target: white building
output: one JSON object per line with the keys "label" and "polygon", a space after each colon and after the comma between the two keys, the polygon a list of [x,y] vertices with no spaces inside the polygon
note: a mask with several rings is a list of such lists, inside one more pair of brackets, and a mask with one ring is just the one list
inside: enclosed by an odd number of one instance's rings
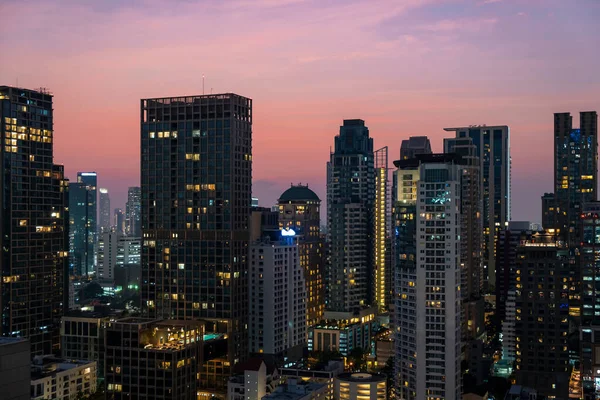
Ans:
{"label": "white building", "polygon": [[277,370],[273,365],[268,366],[263,360],[256,358],[251,358],[243,364],[236,368],[239,374],[231,377],[228,382],[227,389],[227,400],[249,400],[260,399],[275,390],[279,382],[279,375]]}
{"label": "white building", "polygon": [[108,191],[106,188],[99,188],[99,214],[98,229],[99,233],[110,231],[111,220],[110,219],[110,199]]}
{"label": "white building", "polygon": [[141,239],[136,237],[124,236],[114,231],[108,231],[101,234],[99,238],[98,247],[97,277],[103,282],[113,282],[115,266],[131,264],[140,264],[141,260]]}
{"label": "white building", "polygon": [[39,356],[34,359],[31,374],[31,400],[38,400],[52,399],[61,400],[70,400],[76,398],[78,394],[87,395],[92,394],[96,392],[97,377],[97,365],[95,361],[81,361],[57,359],[50,356]]}
{"label": "white building", "polygon": [[249,253],[250,274],[249,279],[250,322],[249,331],[250,352],[280,355],[286,356],[295,351],[301,352],[306,340],[306,295],[304,274],[299,261],[298,248],[293,237],[282,237],[282,241],[276,243],[267,241],[257,242],[250,246]]}
{"label": "white building", "polygon": [[338,400],[352,400],[356,399],[383,400],[387,400],[387,393],[386,376],[382,374],[358,373],[343,373],[334,378],[334,399]]}
{"label": "white building", "polygon": [[[414,259],[414,263],[400,263],[397,268],[396,333],[396,357],[397,395],[399,399],[459,399],[461,392],[460,362],[461,358],[461,313],[460,288],[461,278],[460,247],[461,223],[460,216],[461,168],[455,155],[431,155],[419,157],[417,172],[406,178],[415,185],[417,194],[416,203],[406,205],[405,214],[414,213],[415,224],[408,224],[406,218],[397,232],[402,242],[415,245],[407,254],[401,253],[399,258]],[[411,166],[406,165],[406,170],[411,170]]]}
{"label": "white building", "polygon": [[263,400],[325,400],[330,398],[328,386],[326,384],[313,382],[308,382],[298,378],[289,378],[286,383],[277,387],[274,392],[261,398]]}

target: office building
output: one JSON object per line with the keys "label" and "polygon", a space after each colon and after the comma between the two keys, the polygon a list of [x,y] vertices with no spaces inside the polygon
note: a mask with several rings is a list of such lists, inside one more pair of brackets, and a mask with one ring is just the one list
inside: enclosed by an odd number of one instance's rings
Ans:
{"label": "office building", "polygon": [[117,233],[121,235],[126,235],[125,215],[124,211],[120,208],[115,208],[113,214],[114,216],[113,221],[113,225],[114,229]]}
{"label": "office building", "polygon": [[107,324],[105,335],[106,356],[105,379],[107,398],[116,400],[127,399],[197,400],[197,375],[202,364],[203,328],[202,322],[173,320],[156,320],[140,318],[125,318]]}
{"label": "office building", "polygon": [[70,228],[69,233],[70,241],[69,245],[70,255],[70,266],[69,271],[71,276],[77,277],[91,275],[94,271],[94,249],[96,242],[97,222],[97,174],[94,172],[78,172],[77,177],[77,182],[69,183],[69,198]]}
{"label": "office building", "polygon": [[444,131],[454,131],[457,138],[471,138],[476,148],[476,155],[479,159],[480,167],[481,189],[483,200],[483,254],[482,258],[484,278],[489,285],[493,286],[495,279],[495,241],[499,231],[504,229],[511,218],[511,168],[510,131],[508,126],[489,126],[484,125],[454,128],[445,128]]}
{"label": "office building", "polygon": [[408,139],[402,140],[401,144],[400,153],[400,159],[404,160],[416,158],[415,157],[420,154],[432,154],[431,144],[427,136],[412,136]]}
{"label": "office building", "polygon": [[516,357],[516,333],[515,329],[516,321],[516,297],[515,290],[513,289],[508,291],[505,302],[505,318],[503,318],[501,327],[502,349],[502,359],[508,361],[508,363],[512,365]]}
{"label": "office building", "polygon": [[403,399],[436,398],[460,398],[461,388],[461,279],[461,200],[462,158],[455,154],[435,154],[431,155],[418,155],[417,159],[396,161],[398,182],[412,182],[416,190],[416,200],[410,199],[396,210],[398,242],[402,244],[398,258],[404,261],[397,265],[395,317],[396,335],[396,395]]}
{"label": "office building", "polygon": [[99,210],[98,229],[99,233],[107,232],[111,230],[110,199],[109,194],[107,189],[103,188],[99,188]]}
{"label": "office building", "polygon": [[0,138],[2,142],[0,149],[0,218],[0,276],[0,308],[2,315],[0,326],[0,336],[13,336],[29,338],[32,355],[47,354],[59,349],[59,322],[68,302],[67,278],[68,258],[68,187],[62,166],[53,163],[53,118],[52,95],[47,92],[0,86]]}
{"label": "office building", "polygon": [[88,396],[96,392],[97,384],[97,365],[96,361],[78,360],[68,360],[56,358],[52,356],[36,356],[31,369],[30,391],[32,400],[44,400],[48,399],[65,400],[70,400],[80,396]]}
{"label": "office building", "polygon": [[125,236],[121,235],[114,231],[109,231],[101,234],[98,243],[98,254],[97,277],[99,281],[106,283],[114,283],[115,277],[115,267],[133,264],[140,265],[141,261],[141,240],[139,237]]}
{"label": "office building", "polygon": [[0,391],[6,400],[30,400],[30,394],[29,385],[31,381],[30,368],[30,345],[27,339],[17,338],[0,337]]}
{"label": "office building", "polygon": [[248,356],[248,257],[252,164],[252,100],[238,95],[228,93],[213,95],[149,99],[141,100],[141,161],[143,242],[142,253],[142,307],[145,314],[154,317],[207,321],[208,332],[224,334],[227,338],[228,348],[226,359],[221,361],[220,376],[211,375],[202,380],[203,385],[225,392],[231,367]]}
{"label": "office building", "polygon": [[126,234],[132,236],[137,237],[141,237],[141,232],[142,228],[141,219],[142,212],[141,205],[141,187],[130,187],[128,190],[128,199],[126,203],[125,218],[125,224]]}
{"label": "office building", "polygon": [[542,201],[542,225],[543,229],[554,229],[557,225],[557,218],[556,201],[554,193],[544,193],[541,199]]}
{"label": "office building", "polygon": [[334,151],[330,155],[330,160],[327,165],[327,240],[329,244],[329,260],[326,271],[326,310],[352,312],[371,305],[374,300],[374,225],[375,175],[373,139],[369,137],[369,131],[363,120],[345,120],[339,134],[335,139]]}
{"label": "office building", "polygon": [[569,384],[570,372],[568,344],[569,318],[569,279],[572,266],[567,247],[563,242],[558,240],[555,232],[540,232],[533,235],[530,239],[523,241],[517,250],[517,260],[515,273],[516,317],[515,323],[516,347],[515,377],[517,384],[536,388],[539,394],[545,396],[553,396],[557,399],[567,399],[569,395]]}
{"label": "office building", "polygon": [[554,113],[554,189],[555,205],[557,213],[557,225],[551,227],[559,230],[560,238],[574,248],[579,246],[581,233],[580,214],[585,203],[597,200],[598,138],[596,112],[580,112],[580,129],[574,129],[570,113]]}
{"label": "office building", "polygon": [[368,373],[344,373],[334,377],[334,398],[341,400],[361,399],[382,400],[387,400],[387,387],[386,382],[387,378],[384,374]]}
{"label": "office building", "polygon": [[378,312],[377,307],[371,307],[360,310],[358,313],[346,312],[337,312],[325,311],[323,321],[316,325],[309,327],[308,334],[308,350],[320,352],[339,352],[344,356],[348,356],[356,349],[362,349],[363,351],[371,346],[372,340],[378,328],[377,322],[375,318]]}
{"label": "office building", "polygon": [[306,306],[307,328],[321,321],[325,307],[324,290],[324,264],[325,260],[324,247],[320,232],[320,199],[308,186],[292,185],[278,198],[278,230],[293,230],[297,241],[301,267],[304,272],[304,277],[306,285]]}
{"label": "office building", "polygon": [[250,352],[272,355],[282,360],[286,359],[295,360],[300,359],[306,342],[306,289],[303,270],[300,264],[298,247],[293,236],[283,236],[279,242],[272,242],[268,240],[253,243],[250,247],[249,260],[250,267],[249,278],[249,332]]}

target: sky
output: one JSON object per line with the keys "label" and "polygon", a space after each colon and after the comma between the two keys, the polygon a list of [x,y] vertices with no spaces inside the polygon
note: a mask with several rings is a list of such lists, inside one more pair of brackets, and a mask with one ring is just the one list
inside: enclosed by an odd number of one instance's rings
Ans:
{"label": "sky", "polygon": [[270,206],[291,183],[306,183],[324,200],[327,160],[343,119],[364,119],[377,148],[389,146],[390,162],[398,158],[401,140],[417,134],[429,136],[435,151],[441,151],[445,127],[479,124],[511,126],[513,220],[541,221],[541,194],[553,191],[553,112],[572,112],[577,127],[579,111],[600,110],[600,0],[226,0],[220,1],[162,0],[1,0],[0,5],[0,84],[32,88],[45,87],[54,94],[55,162],[65,165],[67,176],[74,180],[77,171],[97,171],[99,186],[109,189],[113,208],[125,206],[127,187],[139,185],[140,165],[140,98],[202,94],[202,76],[205,75],[205,93],[233,92],[253,99],[253,193],[263,206]]}

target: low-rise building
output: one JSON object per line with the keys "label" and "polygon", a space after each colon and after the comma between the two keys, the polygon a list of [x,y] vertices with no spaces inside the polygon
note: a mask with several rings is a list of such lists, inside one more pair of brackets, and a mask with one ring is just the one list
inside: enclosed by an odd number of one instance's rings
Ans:
{"label": "low-rise building", "polygon": [[339,400],[367,399],[374,400],[387,400],[387,387],[386,376],[382,374],[360,373],[345,373],[337,376],[334,380],[334,399]]}
{"label": "low-rise building", "polygon": [[279,376],[278,371],[273,364],[265,362],[264,360],[257,358],[253,358],[235,367],[236,374],[230,378],[227,385],[228,389],[227,400],[246,400],[261,399],[268,394],[274,391],[279,383]]}
{"label": "low-rise building", "polygon": [[324,384],[313,382],[309,382],[294,378],[289,378],[286,383],[279,386],[277,388],[274,392],[261,398],[263,400],[321,400],[326,400],[328,397],[328,388],[326,384]]}
{"label": "low-rise building", "polygon": [[344,373],[344,364],[343,360],[334,360],[324,364],[314,366],[310,369],[300,368],[280,368],[281,379],[291,379],[289,378],[302,379],[303,381],[321,384],[325,384],[327,387],[327,394],[326,399],[333,399],[334,387],[334,378],[340,374]]}
{"label": "low-rise building", "polygon": [[31,376],[30,387],[32,400],[44,400],[48,399],[59,400],[70,400],[74,399],[79,395],[89,395],[95,393],[97,388],[97,363],[94,361],[84,361],[61,359],[56,358],[52,356],[35,356],[31,371]]}
{"label": "low-rise building", "polygon": [[29,386],[31,378],[30,373],[30,344],[28,339],[7,337],[0,337],[0,393],[3,399],[10,400],[30,400],[30,395]]}
{"label": "low-rise building", "polygon": [[531,388],[518,385],[512,385],[508,392],[505,396],[504,400],[537,400],[537,391]]}
{"label": "low-rise building", "polygon": [[377,325],[375,317],[377,313],[376,307],[361,310],[358,314],[339,312],[332,312],[326,311],[324,315],[325,321],[309,329],[308,340],[308,351],[337,351],[346,356],[350,354],[354,349],[359,348],[366,350],[371,346],[371,339],[376,329]]}

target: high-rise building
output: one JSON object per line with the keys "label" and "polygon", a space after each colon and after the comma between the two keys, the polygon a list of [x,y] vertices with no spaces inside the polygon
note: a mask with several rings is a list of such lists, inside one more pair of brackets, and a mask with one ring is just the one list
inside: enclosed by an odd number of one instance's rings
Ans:
{"label": "high-rise building", "polygon": [[127,318],[107,323],[105,335],[106,352],[105,359],[105,381],[107,398],[118,400],[136,398],[170,400],[197,400],[198,371],[202,364],[203,344],[203,327],[200,322],[175,320],[156,320],[140,318]]}
{"label": "high-rise building", "polygon": [[463,169],[461,156],[453,154],[418,155],[416,159],[400,160],[394,163],[398,169],[395,181],[408,183],[398,195],[399,202],[396,206],[396,234],[399,247],[396,282],[396,302],[395,307],[396,345],[395,368],[397,395],[400,399],[441,398],[460,398],[461,388],[461,259],[461,182]]}
{"label": "high-rise building", "polygon": [[249,332],[250,352],[274,356],[280,360],[297,360],[301,358],[303,349],[306,343],[306,289],[303,269],[300,264],[299,250],[292,229],[282,231],[282,236],[280,241],[276,242],[265,240],[253,243],[250,247],[249,258],[250,269],[249,276]]}
{"label": "high-rise building", "polygon": [[541,199],[542,201],[542,225],[543,229],[554,229],[557,225],[557,220],[556,201],[554,193],[544,193]]}
{"label": "high-rise building", "polygon": [[572,266],[567,247],[562,241],[558,241],[555,232],[534,233],[530,239],[523,241],[517,250],[517,260],[515,274],[516,319],[515,323],[516,347],[515,377],[517,384],[536,388],[539,394],[550,398],[565,399],[569,398],[569,384],[570,372],[568,342],[569,318],[569,279]]}
{"label": "high-rise building", "polygon": [[329,243],[329,260],[326,270],[326,309],[333,311],[356,311],[372,304],[374,299],[374,225],[375,177],[373,139],[369,137],[369,131],[363,120],[344,120],[339,135],[335,137],[335,146],[327,166],[327,239]]}
{"label": "high-rise building", "polygon": [[381,312],[387,311],[391,298],[392,287],[390,278],[391,272],[391,263],[389,250],[390,244],[390,234],[389,229],[391,220],[390,218],[391,214],[388,171],[388,148],[384,147],[374,152],[375,176],[375,196],[373,222],[374,255],[374,278],[373,299]]}
{"label": "high-rise building", "polygon": [[444,131],[454,131],[457,138],[472,138],[480,164],[481,190],[483,198],[483,257],[482,255],[484,278],[490,286],[495,283],[495,241],[499,231],[504,230],[511,217],[511,164],[510,141],[510,131],[508,126],[489,126],[483,125],[454,128],[445,128]]}
{"label": "high-rise building", "polygon": [[97,174],[94,172],[78,172],[77,177],[77,182],[69,183],[69,203],[70,225],[69,237],[70,239],[69,247],[70,253],[70,275],[77,276],[86,276],[90,274],[94,271],[94,249],[96,241],[97,225],[97,204],[96,200],[97,196]]}
{"label": "high-rise building", "polygon": [[117,233],[123,235],[126,233],[125,224],[125,214],[121,208],[115,208],[114,211],[114,228]]}
{"label": "high-rise building", "polygon": [[141,239],[134,237],[121,235],[114,231],[109,231],[101,234],[99,238],[98,245],[97,279],[105,283],[114,283],[115,279],[115,267],[122,266],[131,264],[135,264],[139,265],[141,261]]}
{"label": "high-rise building", "polygon": [[[148,99],[141,100],[141,142],[142,222],[143,237],[142,258],[142,307],[145,314],[152,317],[207,321],[207,332],[226,334],[227,340],[227,357],[218,360],[217,373],[213,370],[207,372],[201,379],[204,389],[225,390],[231,366],[248,357],[248,257],[252,164],[252,100],[232,93],[211,95]],[[207,359],[214,369],[216,362]]]}
{"label": "high-rise building", "polygon": [[278,220],[279,230],[285,230],[290,229],[294,231],[298,242],[298,248],[300,255],[300,264],[304,272],[306,287],[306,308],[307,326],[312,326],[322,320],[325,305],[324,294],[324,265],[325,259],[323,242],[320,235],[320,198],[307,186],[293,185],[278,198]]}
{"label": "high-rise building", "polygon": [[128,199],[126,203],[125,220],[126,230],[126,234],[132,236],[141,237],[142,224],[141,223],[141,212],[142,214],[141,205],[141,187],[130,187],[128,190]]}
{"label": "high-rise building", "polygon": [[52,95],[42,90],[38,91],[4,86],[0,86],[0,138],[2,142],[0,149],[0,266],[0,308],[2,315],[0,326],[0,336],[17,336],[29,338],[32,355],[49,354],[59,349],[59,322],[68,301],[67,279],[68,257],[68,187],[62,167],[53,163],[53,118]]}
{"label": "high-rise building", "polygon": [[110,199],[109,194],[107,189],[103,188],[99,188],[99,227],[99,233],[110,231],[111,227],[110,208]]}
{"label": "high-rise building", "polygon": [[411,159],[415,158],[417,154],[432,154],[431,144],[427,136],[412,136],[408,139],[402,140],[400,151],[400,159],[402,160]]}
{"label": "high-rise building", "polygon": [[580,112],[580,128],[574,130],[570,113],[554,113],[554,187],[555,205],[557,213],[557,225],[550,228],[559,229],[560,237],[573,248],[578,247],[580,242],[581,228],[581,215],[583,204],[597,199],[598,139],[596,112]]}

